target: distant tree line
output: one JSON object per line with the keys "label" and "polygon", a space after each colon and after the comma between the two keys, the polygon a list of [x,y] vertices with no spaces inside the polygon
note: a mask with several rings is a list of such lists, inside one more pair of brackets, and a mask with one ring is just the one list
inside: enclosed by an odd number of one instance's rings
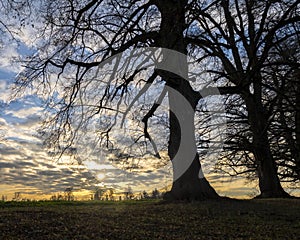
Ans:
{"label": "distant tree line", "polygon": [[50,198],[51,201],[74,201],[75,199],[75,197],[73,193],[73,188],[71,187],[67,187],[69,188],[66,188],[63,194],[60,194],[60,193],[52,195]]}
{"label": "distant tree line", "polygon": [[113,189],[97,189],[92,196],[91,200],[111,201],[133,200],[152,199],[160,199],[162,198],[164,193],[159,191],[155,188],[154,190],[150,192],[144,191],[141,193],[134,193],[130,187],[124,192],[120,193],[115,193]]}

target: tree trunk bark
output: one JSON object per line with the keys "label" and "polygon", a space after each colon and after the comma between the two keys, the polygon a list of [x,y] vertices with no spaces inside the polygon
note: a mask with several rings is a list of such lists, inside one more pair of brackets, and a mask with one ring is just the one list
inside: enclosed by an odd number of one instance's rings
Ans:
{"label": "tree trunk bark", "polygon": [[261,102],[259,95],[255,96],[255,93],[245,98],[246,105],[248,112],[248,117],[251,128],[253,135],[253,153],[258,166],[257,170],[259,181],[259,186],[261,194],[257,197],[263,198],[290,197],[283,189],[280,183],[277,173],[277,169],[276,164],[271,153],[267,132],[268,125],[264,109]]}
{"label": "tree trunk bark", "polygon": [[160,76],[165,80],[168,87],[168,94],[170,110],[169,113],[170,132],[168,149],[168,153],[173,165],[173,183],[171,191],[165,194],[165,199],[170,200],[198,200],[206,198],[218,198],[218,195],[208,182],[203,175],[197,152],[195,137],[194,116],[194,111],[198,102],[198,96],[192,88],[187,78],[188,72],[188,68],[186,55],[186,46],[184,42],[183,34],[185,29],[185,7],[188,0],[181,0],[177,1],[170,0],[156,1],[161,14],[160,36],[157,43],[159,47],[170,49],[183,54],[176,59],[172,56],[168,56],[168,54],[163,54],[163,63],[168,65],[172,69],[176,69],[180,75],[164,71],[160,71]]}

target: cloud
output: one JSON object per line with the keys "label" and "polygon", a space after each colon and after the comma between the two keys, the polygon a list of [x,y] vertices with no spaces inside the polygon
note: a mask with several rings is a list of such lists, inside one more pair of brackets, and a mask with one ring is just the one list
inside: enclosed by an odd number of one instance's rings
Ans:
{"label": "cloud", "polygon": [[40,192],[49,193],[64,191],[65,188],[70,187],[77,187],[81,189],[84,189],[87,178],[93,180],[92,176],[85,170],[79,170],[75,168],[69,168],[49,164],[49,159],[34,159],[33,156],[26,156],[26,154],[19,152],[18,149],[3,149],[2,146],[0,157],[0,180],[1,184],[11,185],[12,189],[16,185],[21,185],[25,188],[33,188]]}
{"label": "cloud", "polygon": [[[28,95],[18,100],[10,101],[9,100],[11,94],[10,87],[16,74],[21,70],[20,66],[15,64],[11,64],[11,60],[22,55],[24,56],[33,52],[32,45],[32,33],[33,29],[27,28],[24,33],[20,38],[24,42],[19,45],[8,43],[0,52],[2,57],[0,60],[0,107],[0,127],[1,131],[5,132],[5,141],[1,142],[0,147],[0,190],[9,192],[18,191],[29,194],[37,194],[42,193],[49,194],[57,192],[62,192],[68,187],[73,187],[77,190],[94,190],[96,186],[111,187],[121,192],[125,190],[130,186],[136,191],[159,189],[169,186],[172,182],[172,171],[170,162],[165,166],[161,166],[160,160],[154,159],[142,159],[136,166],[130,170],[132,166],[132,162],[128,165],[128,169],[123,168],[121,164],[112,163],[107,160],[107,156],[99,156],[100,149],[96,150],[90,145],[83,146],[80,153],[83,157],[83,165],[74,164],[70,166],[70,159],[59,162],[54,161],[47,153],[42,144],[40,139],[36,136],[36,130],[40,125],[43,112],[43,100],[34,95]],[[222,182],[220,176],[209,175],[209,179],[219,192],[226,195],[233,191],[233,194],[240,195],[248,190],[240,181]],[[121,132],[117,130],[115,137],[119,145],[126,144],[131,137],[127,135],[125,139],[124,130]],[[154,128],[150,130],[156,133],[162,130]],[[126,123],[130,126],[133,124],[129,121]]]}
{"label": "cloud", "polygon": [[[62,192],[68,187],[74,187],[75,190],[88,192],[90,190],[94,190],[98,186],[112,188],[119,192],[124,192],[130,186],[135,191],[140,192],[144,190],[150,191],[155,188],[160,189],[168,187],[172,184],[172,171],[170,162],[165,166],[155,158],[143,159],[136,161],[136,167],[130,168],[133,163],[129,163],[126,169],[121,163],[112,163],[107,157],[106,152],[95,148],[89,141],[78,149],[83,161],[83,165],[74,164],[70,166],[71,158],[64,158],[60,161],[56,162],[48,155],[42,144],[41,140],[36,135],[36,129],[40,126],[43,109],[43,101],[36,96],[25,96],[24,98],[9,102],[4,100],[3,104],[5,107],[0,110],[0,126],[4,131],[6,136],[6,140],[0,144],[0,188],[4,185],[25,193],[50,194],[58,192]],[[221,182],[220,176],[214,175],[209,175],[209,180],[221,195],[242,196],[251,188],[244,188],[242,183],[237,181],[227,182]],[[3,83],[1,89],[7,89],[8,85]],[[6,191],[13,191],[9,189]]]}
{"label": "cloud", "polygon": [[[0,69],[3,70],[5,69],[6,72],[18,72],[19,68],[16,66],[12,64],[12,60],[18,58],[19,56],[19,54],[17,48],[18,47],[17,44],[11,43],[4,46],[0,51],[1,55],[0,62]],[[3,74],[2,77],[0,78],[3,78]]]}
{"label": "cloud", "polygon": [[5,185],[7,189],[5,191],[10,192],[9,186],[14,189],[18,185],[16,191],[27,192],[29,188],[31,193],[40,193],[49,194],[57,192],[63,192],[65,188],[73,186],[76,190],[92,189],[97,182],[85,167],[73,165],[74,166],[60,165],[49,156],[43,147],[39,138],[35,137],[36,133],[35,129],[39,126],[40,120],[40,112],[41,108],[36,103],[37,99],[28,97],[23,101],[14,101],[5,109],[1,111],[2,113],[0,119],[1,126],[5,129],[6,135],[6,140],[0,146],[0,185]]}

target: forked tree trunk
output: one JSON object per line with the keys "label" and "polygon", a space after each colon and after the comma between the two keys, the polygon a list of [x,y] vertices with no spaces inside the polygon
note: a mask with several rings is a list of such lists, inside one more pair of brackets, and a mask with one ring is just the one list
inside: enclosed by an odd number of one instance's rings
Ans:
{"label": "forked tree trunk", "polygon": [[[174,181],[171,191],[166,194],[165,198],[169,200],[190,199],[216,198],[219,196],[203,176],[199,159],[196,149],[194,122],[194,110],[197,104],[198,100],[196,95],[188,81],[181,76],[166,72],[162,72],[160,75],[166,82],[169,89],[168,93],[170,110],[170,131],[168,151],[169,156],[172,161]],[[180,0],[176,1],[170,0],[156,1],[161,14],[161,21],[159,42],[157,42],[159,47],[170,49],[180,53],[186,54],[186,46],[184,42],[185,18],[185,7],[188,0]],[[186,57],[179,57],[179,59],[174,59],[170,56],[163,55],[163,61],[167,64],[176,64],[170,67],[180,68],[182,75],[187,76],[187,61]],[[183,104],[184,101],[188,101],[188,104]]]}
{"label": "forked tree trunk", "polygon": [[[177,92],[168,91],[170,110],[170,138],[168,151],[173,167],[173,183],[171,191],[166,194],[165,199],[186,200],[198,200],[219,198],[219,196],[206,179],[203,174],[196,147],[194,121],[194,111],[190,112],[195,108],[187,108],[183,107]],[[184,93],[188,93],[187,89]],[[192,94],[190,91],[190,97]]]}

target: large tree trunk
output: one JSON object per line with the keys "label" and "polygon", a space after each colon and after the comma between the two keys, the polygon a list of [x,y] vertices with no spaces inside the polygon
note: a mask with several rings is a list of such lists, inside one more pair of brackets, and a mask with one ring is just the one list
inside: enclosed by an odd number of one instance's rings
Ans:
{"label": "large tree trunk", "polygon": [[[283,135],[291,153],[291,157],[295,165],[292,167],[292,171],[291,175],[296,178],[300,179],[300,72],[298,76],[296,71],[293,76],[295,81],[291,82],[291,85],[287,85],[284,91],[290,98],[293,103],[292,110],[284,103],[284,95],[278,95],[279,104],[280,122],[283,133]],[[290,112],[294,110],[294,125],[290,125],[289,121],[286,116],[286,111]],[[295,93],[294,91],[289,94],[288,90],[295,88]]]}
{"label": "large tree trunk", "polygon": [[[175,86],[169,89],[168,93],[170,109],[170,137],[168,151],[173,167],[173,183],[171,191],[166,194],[166,199],[170,199],[181,200],[185,199],[190,200],[197,200],[217,198],[219,197],[218,195],[206,179],[203,174],[197,151],[195,137],[194,116],[194,112],[196,105],[196,101],[192,102],[194,93],[188,82],[181,82],[183,86],[179,87],[174,91]],[[189,104],[189,107],[184,103],[183,97],[190,100],[185,102]]]}
{"label": "large tree trunk", "polygon": [[[177,74],[164,71],[160,72],[161,77],[166,81],[168,88],[168,92],[170,111],[170,133],[168,151],[169,156],[172,161],[173,169],[173,185],[171,191],[166,194],[166,199],[172,199],[179,200],[188,199],[193,200],[208,198],[217,198],[218,195],[205,178],[204,178],[196,149],[194,121],[194,111],[198,102],[198,96],[192,88],[187,80],[187,71],[188,73],[187,59],[185,55],[179,56],[174,59],[174,55],[163,54],[163,64],[167,64],[170,69],[176,69]],[[186,55],[186,46],[183,39],[183,33],[185,29],[185,7],[188,1],[184,0],[175,1],[171,0],[157,1],[161,16],[160,38],[158,43],[159,47],[170,49]]]}
{"label": "large tree trunk", "polygon": [[289,195],[283,189],[280,183],[277,173],[277,169],[276,164],[271,153],[267,130],[268,126],[267,121],[264,109],[258,92],[245,98],[245,100],[248,112],[248,117],[251,128],[253,139],[253,153],[258,166],[257,170],[259,181],[259,186],[261,194],[258,197],[264,198],[289,197]]}
{"label": "large tree trunk", "polygon": [[297,70],[295,74],[296,84],[296,109],[295,120],[296,138],[296,151],[297,151],[295,155],[296,169],[296,173],[300,180],[300,70]]}

